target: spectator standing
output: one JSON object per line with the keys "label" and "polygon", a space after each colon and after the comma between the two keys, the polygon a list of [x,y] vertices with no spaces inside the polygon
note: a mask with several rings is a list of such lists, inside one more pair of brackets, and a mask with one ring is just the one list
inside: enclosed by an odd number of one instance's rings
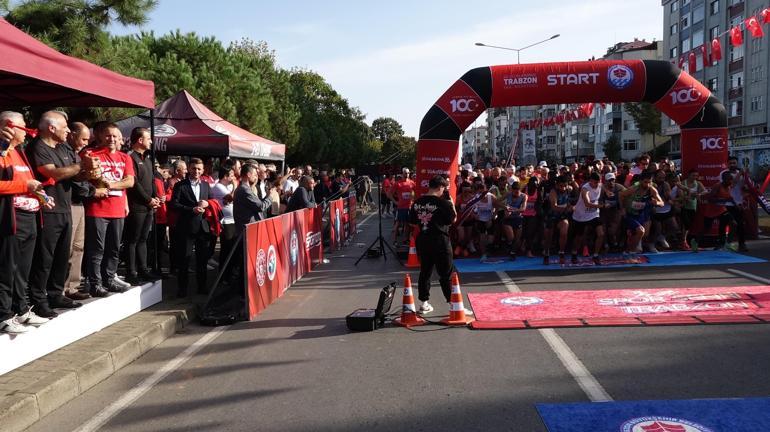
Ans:
{"label": "spectator standing", "polygon": [[320,173],[320,180],[314,189],[314,195],[316,203],[323,203],[327,201],[329,197],[333,194],[333,183],[325,170]]}
{"label": "spectator standing", "polygon": [[123,230],[128,207],[125,190],[134,186],[134,176],[133,163],[128,155],[119,151],[122,141],[119,128],[113,123],[102,122],[94,126],[94,132],[96,136],[96,147],[93,151],[86,150],[82,157],[98,158],[101,177],[94,180],[108,187],[109,191],[105,197],[95,195],[85,201],[86,224],[84,256],[86,277],[89,294],[94,297],[106,297],[111,292],[124,292],[127,288],[115,284],[114,280],[119,262],[119,254]]}
{"label": "spectator standing", "polygon": [[146,281],[157,280],[157,275],[150,274],[147,258],[147,243],[153,222],[153,213],[160,205],[154,182],[154,167],[149,152],[152,142],[149,129],[138,127],[132,130],[130,138],[131,150],[128,154],[132,162],[135,175],[134,185],[127,192],[129,212],[126,218],[125,235],[125,246],[127,250],[127,282],[133,285],[138,285]]}
{"label": "spectator standing", "polygon": [[291,197],[287,208],[287,212],[308,208],[315,208],[317,205],[314,197],[313,190],[315,183],[312,177],[305,175],[300,180],[299,186],[295,191]]}
{"label": "spectator standing", "polygon": [[212,198],[217,200],[221,206],[223,215],[220,221],[222,227],[222,231],[220,235],[220,246],[219,265],[221,266],[232,248],[235,237],[235,222],[233,216],[233,195],[235,188],[235,174],[232,167],[225,166],[219,169],[219,179],[216,184],[212,187]]}
{"label": "spectator standing", "polygon": [[[5,111],[0,114],[0,124],[4,125],[0,133],[0,143],[3,150],[0,154],[0,256],[3,260],[4,270],[0,272],[0,331],[12,334],[26,333],[29,329],[27,325],[39,326],[47,322],[49,318],[38,316],[27,303],[26,287],[27,277],[32,254],[30,246],[34,247],[34,240],[29,240],[29,236],[35,233],[35,217],[19,217],[18,205],[30,198],[36,199],[34,193],[43,192],[42,184],[33,178],[31,171],[22,154],[15,148],[24,141],[26,133],[23,129],[13,128],[6,125],[9,121],[18,126],[26,126],[23,116],[18,112]],[[26,247],[27,256],[21,255],[22,245]],[[26,265],[27,274],[23,274]],[[21,243],[26,240],[27,244]],[[57,315],[51,311],[53,316]]]}
{"label": "spectator standing", "polygon": [[244,164],[241,170],[241,181],[239,186],[234,193],[233,202],[233,214],[236,227],[236,235],[240,234],[244,229],[246,224],[257,221],[266,219],[266,213],[273,203],[268,196],[261,197],[255,191],[257,183],[259,179],[259,168],[251,164]]}
{"label": "spectator standing", "polygon": [[177,214],[175,247],[179,248],[177,259],[177,279],[178,289],[177,296],[181,298],[186,297],[188,293],[188,265],[195,249],[195,265],[197,288],[198,294],[206,294],[207,276],[207,263],[209,256],[210,227],[208,222],[204,217],[205,210],[209,205],[207,201],[211,196],[211,190],[209,184],[201,179],[204,168],[203,160],[193,157],[190,161],[189,174],[187,179],[177,182],[174,186],[170,206]]}

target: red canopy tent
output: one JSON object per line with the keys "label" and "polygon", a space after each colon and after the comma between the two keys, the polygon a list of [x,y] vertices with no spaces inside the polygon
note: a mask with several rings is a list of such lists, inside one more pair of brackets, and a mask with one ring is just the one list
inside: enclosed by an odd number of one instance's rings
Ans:
{"label": "red canopy tent", "polygon": [[92,106],[137,107],[151,108],[154,104],[154,86],[152,82],[129,77],[113,72],[85,61],[62,54],[13,26],[0,17],[0,107],[45,105],[75,107]]}
{"label": "red canopy tent", "polygon": [[[280,161],[285,160],[285,145],[267,139],[247,131],[223,119],[200,102],[186,91],[183,90],[155,107],[155,135],[156,151],[176,155],[233,157]],[[124,137],[128,137],[134,127],[150,127],[150,113],[146,112],[117,122]]]}

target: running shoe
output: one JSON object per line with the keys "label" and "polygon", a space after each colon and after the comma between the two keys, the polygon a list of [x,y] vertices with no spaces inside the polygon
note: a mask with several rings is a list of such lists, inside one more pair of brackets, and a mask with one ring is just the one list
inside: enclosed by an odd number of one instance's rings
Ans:
{"label": "running shoe", "polygon": [[11,334],[19,334],[28,332],[31,329],[28,327],[23,325],[16,320],[16,317],[13,317],[1,322],[0,323],[0,332],[3,332]]}
{"label": "running shoe", "polygon": [[419,314],[424,314],[432,312],[434,310],[433,306],[427,301],[424,301],[421,305],[419,309]]}
{"label": "running shoe", "polygon": [[48,322],[50,320],[47,318],[41,317],[33,312],[31,307],[25,314],[21,315],[16,318],[17,322],[23,325],[28,325],[37,327],[42,325]]}
{"label": "running shoe", "polygon": [[592,259],[594,264],[598,266],[601,265],[601,261],[599,256],[594,255]]}
{"label": "running shoe", "polygon": [[548,255],[544,255],[543,258],[543,265],[549,265],[550,263],[550,256]]}
{"label": "running shoe", "polygon": [[483,254],[480,259],[480,262],[484,263],[485,261],[486,263],[487,258],[488,258],[486,254]]}
{"label": "running shoe", "polygon": [[577,254],[574,254],[574,252],[571,256],[571,263],[573,264],[577,264],[578,262],[578,258]]}
{"label": "running shoe", "polygon": [[566,263],[565,254],[563,253],[559,253],[559,263],[560,265],[564,265]]}
{"label": "running shoe", "polygon": [[738,251],[743,252],[748,252],[749,250],[746,245],[745,243],[740,243],[738,249]]}
{"label": "running shoe", "polygon": [[691,249],[688,243],[686,242],[682,242],[681,246],[680,244],[680,249],[684,251],[690,251]]}
{"label": "running shoe", "polygon": [[690,247],[693,253],[698,253],[699,249],[698,248],[698,243],[696,239],[694,237],[690,242]]}
{"label": "running shoe", "polygon": [[656,248],[654,244],[650,243],[646,245],[647,251],[650,253],[656,254],[659,253],[658,249]]}

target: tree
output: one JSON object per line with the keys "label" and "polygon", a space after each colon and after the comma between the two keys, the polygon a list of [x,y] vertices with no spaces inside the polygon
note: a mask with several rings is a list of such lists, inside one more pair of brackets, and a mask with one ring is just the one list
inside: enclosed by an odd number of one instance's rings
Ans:
{"label": "tree", "polygon": [[655,153],[657,149],[656,142],[656,135],[660,133],[661,121],[661,113],[655,106],[648,102],[641,102],[637,103],[627,103],[623,105],[626,111],[634,120],[640,132],[643,136],[648,134],[652,135],[653,153]]}
{"label": "tree", "polygon": [[606,157],[613,161],[619,161],[621,158],[621,154],[622,148],[617,134],[611,134],[603,145],[603,150]]}
{"label": "tree", "polygon": [[0,3],[0,9],[7,10],[6,20],[61,52],[105,64],[101,59],[109,58],[109,53],[105,51],[109,41],[108,26],[115,22],[125,25],[140,25],[146,23],[148,14],[157,6],[157,0],[26,0],[14,6],[6,0]]}

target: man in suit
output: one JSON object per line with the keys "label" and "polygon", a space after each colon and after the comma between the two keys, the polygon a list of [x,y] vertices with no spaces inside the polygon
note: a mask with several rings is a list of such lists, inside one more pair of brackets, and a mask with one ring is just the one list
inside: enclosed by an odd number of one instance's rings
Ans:
{"label": "man in suit", "polygon": [[174,186],[171,200],[169,206],[176,212],[177,218],[175,230],[176,239],[174,247],[178,249],[177,253],[178,287],[178,297],[186,297],[188,292],[188,265],[195,247],[195,258],[197,289],[198,294],[205,294],[207,282],[207,262],[209,258],[210,227],[208,222],[204,217],[205,210],[209,205],[207,201],[211,196],[210,184],[200,180],[205,168],[202,160],[198,158],[191,158],[188,169],[188,178],[177,182]]}
{"label": "man in suit", "polygon": [[239,186],[234,193],[233,210],[236,227],[236,235],[243,231],[246,224],[265,219],[267,210],[271,207],[272,201],[268,195],[260,196],[262,194],[257,185],[259,178],[259,167],[249,164],[244,164],[241,169],[241,181]]}

